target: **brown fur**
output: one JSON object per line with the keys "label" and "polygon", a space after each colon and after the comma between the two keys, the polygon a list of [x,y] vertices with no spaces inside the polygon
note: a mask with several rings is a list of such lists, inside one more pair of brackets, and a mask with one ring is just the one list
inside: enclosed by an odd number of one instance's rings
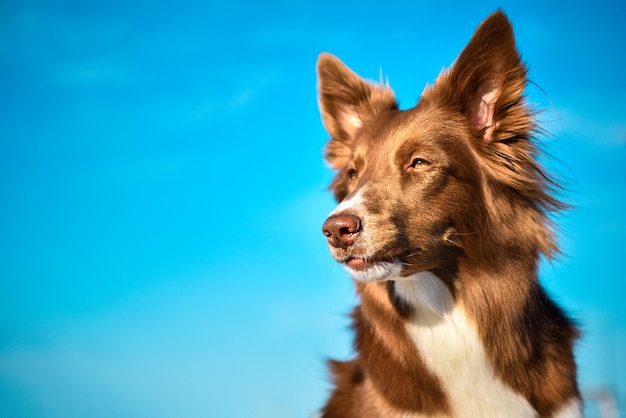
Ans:
{"label": "brown fur", "polygon": [[[330,248],[340,263],[359,256],[373,262],[391,257],[401,257],[404,267],[402,277],[427,270],[436,274],[448,287],[456,303],[461,305],[477,325],[478,333],[497,376],[516,393],[523,395],[541,416],[550,416],[569,399],[579,397],[573,351],[577,330],[541,287],[536,275],[541,254],[550,257],[558,250],[548,213],[565,208],[554,196],[555,184],[542,169],[537,159],[539,151],[533,139],[537,130],[533,116],[524,99],[527,72],[516,49],[511,26],[503,13],[497,11],[483,22],[450,70],[443,72],[432,87],[427,87],[415,108],[400,112],[391,88],[364,81],[334,57],[323,53],[318,61],[319,95],[323,122],[331,137],[326,149],[326,160],[338,172],[330,187],[339,202],[368,187],[363,199],[367,216],[362,227],[372,238],[376,249],[367,253],[359,242],[346,248]],[[453,414],[446,389],[427,368],[420,353],[407,334],[405,324],[413,309],[394,295],[394,281],[355,283],[361,303],[353,312],[356,358],[348,362],[332,362],[335,389],[323,411],[323,418],[386,417],[410,413],[425,416],[446,416]],[[427,161],[426,169],[411,166],[418,157]]]}

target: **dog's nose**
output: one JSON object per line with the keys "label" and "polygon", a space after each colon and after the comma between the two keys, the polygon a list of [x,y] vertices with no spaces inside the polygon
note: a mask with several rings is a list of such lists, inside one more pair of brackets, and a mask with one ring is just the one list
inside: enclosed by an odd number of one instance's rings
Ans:
{"label": "dog's nose", "polygon": [[341,247],[345,249],[354,244],[361,229],[361,221],[357,216],[346,214],[331,215],[324,223],[322,227],[322,231],[327,238],[330,245],[337,248]]}

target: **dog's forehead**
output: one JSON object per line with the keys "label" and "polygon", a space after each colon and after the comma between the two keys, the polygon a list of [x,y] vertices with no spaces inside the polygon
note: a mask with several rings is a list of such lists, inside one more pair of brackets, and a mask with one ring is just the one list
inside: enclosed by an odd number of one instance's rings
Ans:
{"label": "dog's forehead", "polygon": [[396,110],[383,113],[372,119],[365,124],[359,132],[355,146],[356,151],[360,149],[367,153],[374,149],[379,149],[383,147],[390,152],[403,147],[407,143],[415,146],[446,147],[447,139],[464,135],[460,125],[457,120],[451,120],[449,112],[439,110],[418,105],[408,110]]}

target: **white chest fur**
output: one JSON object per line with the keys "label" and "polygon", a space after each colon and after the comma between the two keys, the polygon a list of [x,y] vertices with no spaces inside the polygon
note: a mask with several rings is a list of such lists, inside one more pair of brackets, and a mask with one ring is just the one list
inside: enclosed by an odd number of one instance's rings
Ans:
{"label": "white chest fur", "polygon": [[396,281],[396,291],[399,296],[412,306],[416,314],[412,321],[407,325],[409,334],[432,373],[438,377],[451,402],[454,417],[481,417],[485,418],[516,417],[538,417],[537,413],[527,400],[505,385],[495,374],[477,332],[476,326],[467,315],[462,306],[455,304],[449,290],[439,278],[430,272],[421,272]]}

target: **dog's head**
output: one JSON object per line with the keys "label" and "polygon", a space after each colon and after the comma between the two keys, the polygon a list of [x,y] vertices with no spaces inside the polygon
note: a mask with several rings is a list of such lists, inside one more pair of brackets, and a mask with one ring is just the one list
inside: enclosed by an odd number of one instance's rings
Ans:
{"label": "dog's head", "polygon": [[338,172],[330,186],[339,204],[322,226],[334,258],[344,264],[355,279],[366,282],[405,276],[424,270],[449,270],[457,268],[460,259],[471,260],[479,268],[496,268],[500,257],[543,253],[549,256],[556,248],[544,211],[559,208],[561,204],[550,194],[552,184],[535,160],[537,151],[531,139],[535,130],[533,117],[524,100],[527,72],[516,49],[512,28],[504,13],[496,12],[483,22],[451,68],[440,75],[433,86],[426,88],[416,106],[406,111],[399,110],[394,94],[388,85],[367,82],[354,73],[332,55],[322,54],[318,62],[319,100],[323,122],[331,137],[326,148],[326,160]]}

